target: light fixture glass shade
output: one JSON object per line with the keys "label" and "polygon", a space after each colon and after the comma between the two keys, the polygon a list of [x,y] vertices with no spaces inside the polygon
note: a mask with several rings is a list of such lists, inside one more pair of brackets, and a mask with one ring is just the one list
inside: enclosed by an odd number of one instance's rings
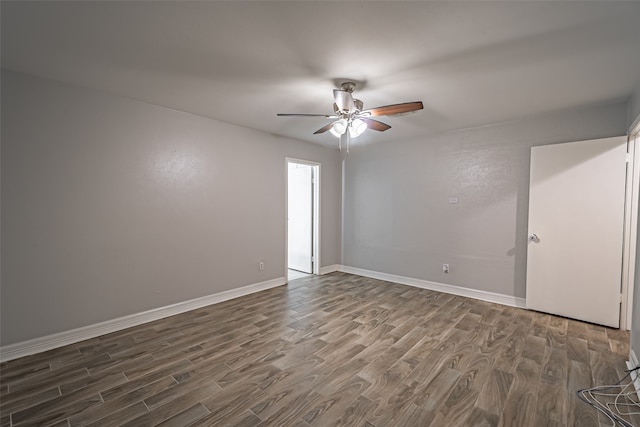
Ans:
{"label": "light fixture glass shade", "polygon": [[348,123],[345,119],[341,119],[337,121],[336,121],[330,129],[330,131],[334,136],[339,137],[346,132]]}
{"label": "light fixture glass shade", "polygon": [[349,128],[349,133],[352,138],[355,138],[361,135],[362,135],[367,128],[367,123],[360,119],[356,119],[354,120],[353,120]]}

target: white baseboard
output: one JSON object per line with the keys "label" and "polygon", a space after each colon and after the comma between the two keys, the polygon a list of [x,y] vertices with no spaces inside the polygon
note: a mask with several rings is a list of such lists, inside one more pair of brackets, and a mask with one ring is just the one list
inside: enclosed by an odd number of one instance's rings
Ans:
{"label": "white baseboard", "polygon": [[323,267],[320,268],[320,275],[323,275],[338,271],[340,271],[341,265],[337,264],[332,265]]}
{"label": "white baseboard", "polygon": [[378,272],[347,266],[341,266],[339,271],[391,282],[402,284],[435,291],[457,295],[509,306],[521,308],[526,308],[525,299],[517,297],[451,285],[391,274]]}
{"label": "white baseboard", "polygon": [[[22,342],[0,347],[0,361],[6,361],[29,355],[46,351],[124,329],[225,301],[286,284],[286,278],[282,277],[271,280],[190,300],[159,308],[114,319],[99,323]],[[525,308],[525,299],[521,298],[418,279],[346,266],[335,264],[320,268],[320,275],[338,271],[446,293],[472,298],[514,307]],[[632,366],[637,366],[637,358]],[[637,388],[640,384],[640,379],[638,379]]]}
{"label": "white baseboard", "polygon": [[[639,399],[640,399],[640,374],[636,371],[632,371],[630,375],[635,389]],[[626,362],[627,367],[630,371],[635,368],[640,364],[635,353],[631,348],[630,353],[629,361]]]}
{"label": "white baseboard", "polygon": [[210,305],[215,304],[286,284],[286,277],[278,278],[190,300],[102,322],[22,342],[0,347],[0,361],[6,361],[46,351],[131,327],[139,325]]}

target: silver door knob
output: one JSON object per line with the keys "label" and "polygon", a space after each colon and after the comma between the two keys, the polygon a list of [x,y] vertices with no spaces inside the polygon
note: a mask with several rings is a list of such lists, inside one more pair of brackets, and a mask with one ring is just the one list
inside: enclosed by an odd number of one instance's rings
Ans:
{"label": "silver door knob", "polygon": [[536,234],[532,234],[529,236],[529,240],[533,242],[537,241],[539,240],[537,235]]}

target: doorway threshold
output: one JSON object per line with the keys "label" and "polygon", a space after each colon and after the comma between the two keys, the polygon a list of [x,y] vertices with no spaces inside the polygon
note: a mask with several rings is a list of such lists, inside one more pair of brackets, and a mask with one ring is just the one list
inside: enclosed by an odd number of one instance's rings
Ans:
{"label": "doorway threshold", "polygon": [[310,276],[311,274],[306,273],[291,269],[288,269],[287,276],[288,280],[293,280]]}

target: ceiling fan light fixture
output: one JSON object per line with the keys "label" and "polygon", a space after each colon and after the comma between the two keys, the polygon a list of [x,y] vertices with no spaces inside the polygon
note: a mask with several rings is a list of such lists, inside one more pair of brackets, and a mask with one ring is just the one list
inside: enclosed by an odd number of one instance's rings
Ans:
{"label": "ceiling fan light fixture", "polygon": [[348,124],[346,120],[345,119],[341,119],[336,121],[330,129],[330,131],[334,136],[339,137],[347,131]]}
{"label": "ceiling fan light fixture", "polygon": [[355,138],[363,134],[367,128],[367,126],[366,122],[360,119],[354,119],[349,127],[349,133],[352,138]]}
{"label": "ceiling fan light fixture", "polygon": [[346,141],[346,150],[348,155],[350,138],[360,137],[368,128],[382,133],[392,127],[387,124],[372,118],[378,116],[393,116],[416,111],[424,108],[422,101],[409,102],[387,105],[364,110],[364,103],[359,99],[352,97],[356,84],[352,82],[343,82],[338,89],[333,90],[334,101],[333,106],[334,114],[284,114],[278,113],[277,116],[316,117],[322,117],[333,120],[314,132],[314,134],[322,134],[328,131],[339,139],[339,148],[342,148],[343,141]]}

